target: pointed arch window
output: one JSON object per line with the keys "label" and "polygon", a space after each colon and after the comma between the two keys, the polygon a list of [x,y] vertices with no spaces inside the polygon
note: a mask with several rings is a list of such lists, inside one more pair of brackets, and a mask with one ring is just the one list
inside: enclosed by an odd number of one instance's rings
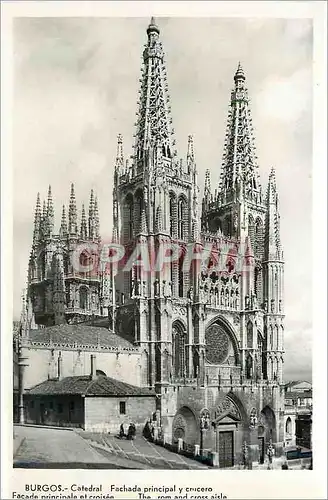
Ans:
{"label": "pointed arch window", "polygon": [[170,193],[169,205],[170,219],[170,236],[174,238],[176,238],[177,218],[177,202],[174,193]]}
{"label": "pointed arch window", "polygon": [[125,240],[128,241],[133,238],[133,233],[134,227],[133,220],[134,216],[133,214],[134,210],[133,203],[133,197],[130,193],[125,199],[123,215],[124,232]]}
{"label": "pointed arch window", "polygon": [[223,225],[223,234],[227,237],[231,237],[232,235],[232,226],[231,215],[227,215],[224,219],[223,222],[222,227]]}
{"label": "pointed arch window", "polygon": [[250,320],[247,324],[247,347],[249,348],[253,348],[253,325],[251,321]]}
{"label": "pointed arch window", "polygon": [[256,257],[262,257],[264,252],[264,229],[262,221],[259,217],[256,221],[255,230],[255,247],[254,249]]}
{"label": "pointed arch window", "polygon": [[173,344],[172,348],[173,362],[173,372],[175,377],[179,378],[185,376],[186,372],[186,333],[184,329],[181,324],[175,324],[172,329],[172,340]]}
{"label": "pointed arch window", "polygon": [[248,379],[252,378],[253,372],[253,365],[252,358],[250,354],[248,354],[246,360],[246,378]]}
{"label": "pointed arch window", "polygon": [[[141,225],[142,221],[142,213],[144,206],[143,194],[142,191],[138,190],[138,191],[135,195],[135,209],[134,218],[135,220],[137,233],[140,233],[142,229]],[[130,238],[132,238],[132,234],[130,230]],[[133,218],[133,213],[132,215],[132,220]]]}
{"label": "pointed arch window", "polygon": [[89,295],[89,291],[87,287],[82,286],[79,290],[79,305],[80,309],[84,310],[88,310],[88,303]]}
{"label": "pointed arch window", "polygon": [[255,249],[255,223],[253,218],[252,215],[249,215],[248,222],[248,234],[250,241],[252,253]]}
{"label": "pointed arch window", "polygon": [[181,197],[178,201],[178,237],[181,241],[182,240],[186,237],[185,233],[186,213],[186,201],[182,198]]}

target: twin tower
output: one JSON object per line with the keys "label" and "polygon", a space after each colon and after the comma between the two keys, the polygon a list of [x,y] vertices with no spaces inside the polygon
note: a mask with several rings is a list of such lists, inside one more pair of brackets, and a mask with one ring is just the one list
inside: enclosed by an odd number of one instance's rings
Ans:
{"label": "twin tower", "polygon": [[[170,391],[163,392],[164,388],[175,383],[203,385],[225,380],[235,386],[248,380],[257,385],[265,381],[281,386],[282,382],[284,338],[283,255],[280,239],[280,220],[275,172],[271,170],[266,191],[262,191],[253,136],[253,128],[244,73],[240,63],[234,76],[234,86],[231,94],[219,187],[212,193],[210,173],[206,170],[204,196],[200,202],[193,138],[188,136],[186,159],[179,159],[175,147],[164,55],[158,27],[153,17],[147,29],[148,42],[144,47],[133,155],[127,161],[124,156],[122,136],[118,136],[117,155],[114,170],[113,209],[113,240],[123,245],[130,255],[138,243],[156,255],[162,245],[178,248],[177,257],[161,269],[156,268],[146,269],[136,262],[128,270],[120,269],[115,277],[101,273],[77,273],[72,265],[72,254],[79,243],[88,241],[100,246],[99,221],[97,201],[92,191],[88,215],[83,207],[78,221],[74,190],[72,185],[67,221],[64,207],[59,234],[55,234],[51,191],[42,212],[39,198],[37,203],[32,249],[30,259],[26,313],[30,320],[30,327],[67,323],[107,321],[118,334],[131,340],[141,347],[143,363],[143,385],[157,388],[163,402]],[[185,265],[192,245],[195,253],[211,248],[205,265],[201,259],[191,259],[190,267]],[[243,266],[238,265],[241,248],[243,252]]]}

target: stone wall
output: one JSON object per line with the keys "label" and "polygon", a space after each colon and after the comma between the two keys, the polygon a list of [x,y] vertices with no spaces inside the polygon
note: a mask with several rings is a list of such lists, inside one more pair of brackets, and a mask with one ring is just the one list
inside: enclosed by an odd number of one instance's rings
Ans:
{"label": "stone wall", "polygon": [[[125,424],[126,432],[130,422],[135,424],[138,432],[142,432],[144,426],[147,420],[151,418],[156,409],[156,400],[155,396],[133,396],[129,397],[85,397],[85,430],[97,432],[110,432],[118,435],[121,423]],[[125,402],[125,414],[120,414],[120,403]]]}
{"label": "stone wall", "polygon": [[29,365],[25,368],[24,377],[24,388],[28,389],[50,378],[54,378],[58,376],[58,356],[60,351],[62,355],[62,377],[85,375],[90,375],[91,371],[91,353],[96,354],[96,369],[102,371],[108,376],[136,386],[140,386],[142,382],[141,378],[140,353],[115,352],[83,351],[62,348],[53,350],[50,348],[30,348],[26,350]]}
{"label": "stone wall", "polygon": [[64,426],[71,427],[83,427],[84,423],[84,404],[82,396],[43,396],[25,395],[24,399],[25,405],[25,413],[26,423],[30,423],[42,425]]}

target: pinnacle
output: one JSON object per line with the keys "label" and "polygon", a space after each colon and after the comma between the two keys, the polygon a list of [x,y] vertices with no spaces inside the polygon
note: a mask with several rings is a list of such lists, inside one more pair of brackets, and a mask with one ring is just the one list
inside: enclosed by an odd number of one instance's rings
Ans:
{"label": "pinnacle", "polygon": [[235,80],[240,79],[241,79],[245,80],[245,76],[244,71],[240,62],[239,60],[238,65],[234,78]]}
{"label": "pinnacle", "polygon": [[71,190],[70,197],[71,201],[76,198],[75,197],[74,183],[71,183]]}
{"label": "pinnacle", "polygon": [[194,157],[194,148],[193,137],[194,136],[190,135],[188,137],[188,157]]}
{"label": "pinnacle", "polygon": [[40,194],[38,191],[37,195],[36,206],[35,213],[35,217],[37,217],[41,216],[41,207]]}
{"label": "pinnacle", "polygon": [[151,32],[155,32],[159,34],[160,32],[159,28],[154,17],[151,17],[150,24],[148,25],[147,32],[148,36]]}

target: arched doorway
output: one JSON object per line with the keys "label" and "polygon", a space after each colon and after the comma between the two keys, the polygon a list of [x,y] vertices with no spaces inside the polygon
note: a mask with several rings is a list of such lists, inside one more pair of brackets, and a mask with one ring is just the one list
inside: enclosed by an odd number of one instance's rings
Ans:
{"label": "arched doorway", "polygon": [[172,443],[177,444],[179,438],[181,438],[188,448],[188,446],[193,446],[198,440],[197,424],[195,415],[189,407],[183,405],[179,410],[174,418],[172,428]]}
{"label": "arched doorway", "polygon": [[260,457],[260,462],[263,463],[264,461],[266,450],[271,440],[273,443],[276,442],[276,419],[274,411],[268,406],[265,406],[262,410],[260,415],[260,419],[258,429],[258,434]]}
{"label": "arched doorway", "polygon": [[219,464],[220,468],[231,468],[235,464],[241,449],[243,440],[243,426],[245,411],[240,401],[235,397],[227,396],[217,404],[214,414],[214,419],[213,423],[215,430],[215,449],[219,456]]}

